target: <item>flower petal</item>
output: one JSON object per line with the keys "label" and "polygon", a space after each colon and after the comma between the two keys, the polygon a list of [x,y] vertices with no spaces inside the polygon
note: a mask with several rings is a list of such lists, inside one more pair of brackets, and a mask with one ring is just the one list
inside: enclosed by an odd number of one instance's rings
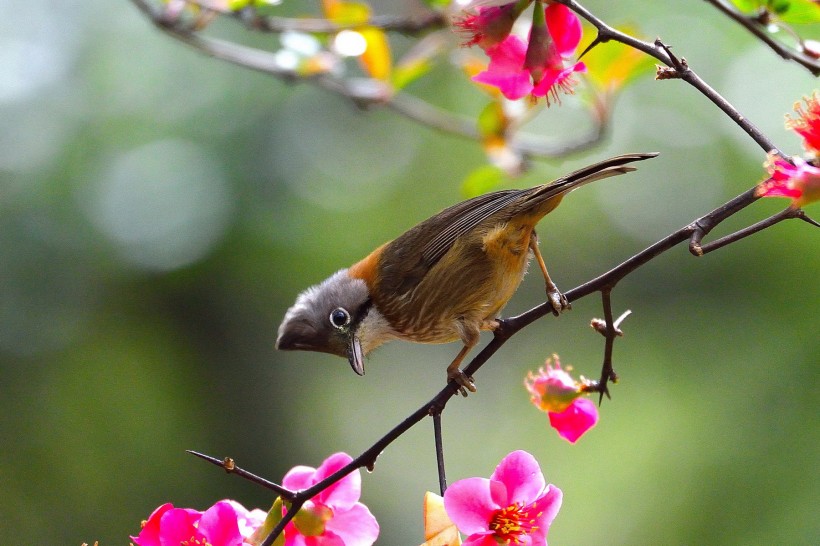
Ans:
{"label": "flower petal", "polygon": [[509,454],[500,462],[490,479],[504,484],[507,492],[507,499],[502,501],[502,507],[515,503],[530,504],[542,494],[546,483],[537,461],[529,452],[519,450]]}
{"label": "flower petal", "polygon": [[544,537],[549,527],[557,515],[562,505],[562,498],[563,494],[561,490],[550,483],[547,487],[547,492],[536,501],[541,512],[537,518],[537,525],[539,529],[544,531]]}
{"label": "flower petal", "polygon": [[488,532],[485,534],[475,534],[468,537],[462,544],[462,546],[498,546],[499,544],[494,535]]}
{"label": "flower petal", "polygon": [[[336,510],[348,510],[358,501],[361,495],[361,475],[358,469],[352,472],[317,495],[315,500]],[[345,453],[340,452],[332,455],[325,459],[316,472],[315,477],[316,482],[322,481],[347,465],[353,460],[351,456]]]}
{"label": "flower petal", "polygon": [[165,513],[162,517],[161,521],[160,544],[163,546],[175,546],[183,542],[202,538],[201,534],[197,530],[195,525],[201,517],[201,513],[193,510],[176,508]]}
{"label": "flower petal", "polygon": [[313,485],[318,481],[315,478],[316,469],[311,467],[299,465],[293,468],[285,475],[282,481],[282,486],[293,491],[296,491],[306,489]]}
{"label": "flower petal", "polygon": [[568,57],[572,55],[579,44],[581,39],[582,31],[581,23],[578,17],[568,8],[561,4],[550,4],[545,9],[545,15],[547,26],[552,37],[557,51],[562,57]]}
{"label": "flower petal", "polygon": [[524,60],[526,55],[527,45],[522,39],[515,35],[511,35],[494,47],[488,48],[487,53],[490,59],[488,71],[501,74],[515,74],[522,70]]}
{"label": "flower petal", "polygon": [[336,512],[333,518],[328,521],[326,525],[327,532],[331,532],[342,539],[344,546],[371,546],[376,540],[379,534],[379,527],[378,522],[366,506],[360,503],[356,503],[349,510]]}
{"label": "flower petal", "polygon": [[507,99],[514,100],[520,99],[529,94],[533,87],[528,72],[523,72],[515,75],[505,76],[490,73],[489,71],[484,71],[473,77],[472,80],[477,82],[496,87]]}
{"label": "flower petal", "polygon": [[532,91],[533,96],[542,97],[552,93],[556,95],[559,88],[570,94],[573,92],[572,87],[574,83],[570,78],[574,72],[586,72],[586,66],[582,61],[560,70],[546,70],[542,78]]}
{"label": "flower petal", "polygon": [[501,507],[494,502],[491,490],[491,481],[485,478],[474,477],[460,480],[450,485],[446,490],[444,496],[444,503],[447,514],[460,531],[468,535],[485,532],[489,529],[489,522],[494,512]]}
{"label": "flower petal", "polygon": [[598,412],[596,406],[591,400],[584,398],[580,398],[575,400],[566,410],[560,413],[549,412],[550,425],[558,431],[559,435],[567,440],[571,443],[575,443],[582,435],[596,424],[598,420]]}
{"label": "flower petal", "polygon": [[346,546],[344,540],[340,537],[332,533],[325,533],[324,535],[318,536],[305,537],[305,546]]}
{"label": "flower petal", "polygon": [[160,534],[161,528],[160,524],[162,516],[167,512],[174,508],[172,503],[165,503],[153,511],[145,523],[141,531],[137,537],[131,536],[131,540],[138,546],[160,546]]}
{"label": "flower petal", "polygon": [[242,538],[237,521],[238,515],[234,506],[228,501],[219,501],[203,513],[199,521],[198,530],[203,536],[207,538],[207,542],[214,546],[240,546],[242,542]]}

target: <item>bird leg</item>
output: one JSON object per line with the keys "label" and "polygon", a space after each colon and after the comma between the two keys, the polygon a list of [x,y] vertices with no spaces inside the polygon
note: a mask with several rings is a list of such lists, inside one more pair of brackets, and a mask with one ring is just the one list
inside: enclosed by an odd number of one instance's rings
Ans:
{"label": "bird leg", "polygon": [[571,309],[571,305],[564,294],[562,294],[550,277],[547,270],[546,265],[538,247],[538,240],[537,235],[533,229],[532,235],[529,241],[529,247],[537,261],[545,280],[547,297],[553,309],[553,314],[557,317],[562,311]]}
{"label": "bird leg", "polygon": [[476,392],[476,388],[472,377],[466,375],[459,367],[464,358],[476,343],[468,344],[465,342],[464,346],[452,362],[447,368],[447,380],[456,382],[459,386],[459,391],[465,398],[469,392]]}

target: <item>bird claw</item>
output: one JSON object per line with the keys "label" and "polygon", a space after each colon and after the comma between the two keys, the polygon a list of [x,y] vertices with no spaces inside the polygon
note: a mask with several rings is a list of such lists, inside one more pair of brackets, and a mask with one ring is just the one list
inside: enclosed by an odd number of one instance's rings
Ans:
{"label": "bird claw", "polygon": [[458,386],[458,391],[462,396],[467,397],[470,392],[476,392],[477,390],[472,377],[467,375],[459,369],[457,368],[453,370],[448,370],[447,376],[448,382],[455,381]]}
{"label": "bird claw", "polygon": [[565,295],[558,290],[558,288],[553,285],[552,287],[547,287],[547,298],[551,305],[553,310],[553,315],[559,316],[561,312],[571,309],[571,305]]}

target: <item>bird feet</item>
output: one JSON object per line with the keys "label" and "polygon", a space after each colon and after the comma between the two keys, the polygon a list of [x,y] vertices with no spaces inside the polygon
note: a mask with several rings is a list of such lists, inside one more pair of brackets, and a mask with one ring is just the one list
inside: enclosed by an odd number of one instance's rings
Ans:
{"label": "bird feet", "polygon": [[551,283],[547,285],[546,290],[547,298],[551,305],[553,310],[553,315],[559,316],[561,312],[571,309],[571,305],[565,295],[559,291],[559,289],[553,284]]}
{"label": "bird feet", "polygon": [[455,368],[447,368],[447,377],[448,383],[451,381],[455,381],[459,386],[458,391],[462,396],[467,397],[470,392],[476,392],[477,390],[472,377],[468,376],[457,367]]}

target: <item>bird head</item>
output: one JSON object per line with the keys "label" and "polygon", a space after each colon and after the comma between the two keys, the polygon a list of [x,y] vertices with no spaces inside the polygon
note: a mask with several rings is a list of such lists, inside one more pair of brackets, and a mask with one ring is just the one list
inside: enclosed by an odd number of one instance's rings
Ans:
{"label": "bird head", "polygon": [[362,323],[371,311],[372,303],[367,285],[362,279],[350,277],[347,268],[339,271],[321,283],[311,287],[300,294],[294,304],[286,313],[278,332],[276,348],[282,350],[301,350],[323,352],[347,358],[354,372],[364,376],[364,353],[359,332]]}

